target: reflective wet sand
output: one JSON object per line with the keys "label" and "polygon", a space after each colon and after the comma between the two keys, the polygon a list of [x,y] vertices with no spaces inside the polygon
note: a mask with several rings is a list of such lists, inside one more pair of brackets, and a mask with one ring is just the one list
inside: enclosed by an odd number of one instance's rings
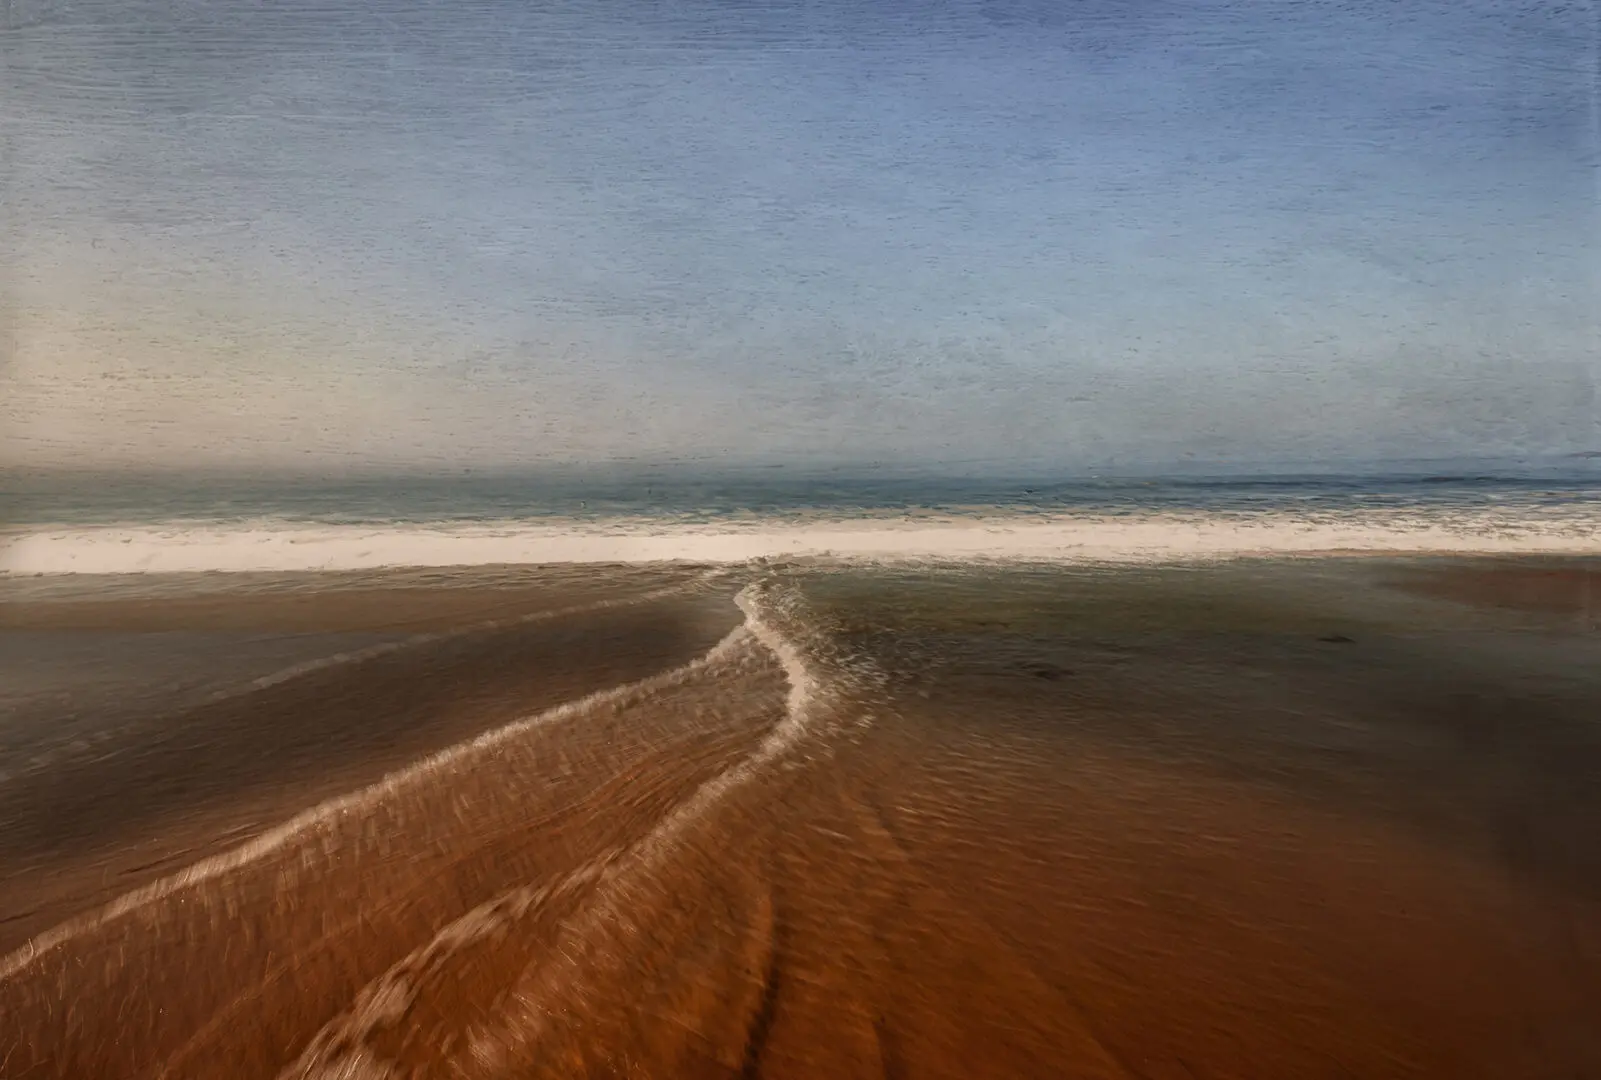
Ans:
{"label": "reflective wet sand", "polygon": [[[1170,569],[761,567],[726,579],[597,576],[612,591],[579,597],[571,580],[522,583],[532,619],[497,608],[488,627],[458,590],[448,624],[478,628],[324,666],[189,710],[2,785],[3,1076],[728,1076],[1551,1077],[1601,1074],[1601,636],[1583,594],[1596,571],[1571,564],[1350,561]],[[307,604],[309,623],[353,632],[348,597]],[[8,611],[9,628],[67,617],[38,599]],[[238,625],[261,597],[214,604]],[[133,607],[148,622],[167,600]]]}

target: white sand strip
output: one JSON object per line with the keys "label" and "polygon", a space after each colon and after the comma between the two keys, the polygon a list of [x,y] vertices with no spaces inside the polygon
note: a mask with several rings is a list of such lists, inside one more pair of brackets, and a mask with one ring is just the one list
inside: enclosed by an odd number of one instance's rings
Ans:
{"label": "white sand strip", "polygon": [[698,562],[735,563],[759,557],[822,555],[876,559],[1032,559],[1078,561],[1144,561],[1331,552],[1601,554],[1601,505],[1582,504],[1535,518],[1498,510],[1328,514],[1310,519],[1280,513],[1246,516],[1160,514],[1037,518],[968,518],[930,524],[871,520],[722,526],[656,526],[643,522],[607,528],[511,523],[447,527],[293,526],[115,527],[36,530],[0,537],[0,572],[7,575],[344,570],[510,564]]}

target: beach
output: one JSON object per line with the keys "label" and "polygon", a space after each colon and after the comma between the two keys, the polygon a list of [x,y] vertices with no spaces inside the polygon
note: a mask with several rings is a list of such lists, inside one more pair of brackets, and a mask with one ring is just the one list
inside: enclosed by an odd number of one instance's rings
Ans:
{"label": "beach", "polygon": [[0,7],[0,1080],[1601,1080],[1601,2],[1150,0],[508,2],[504,0],[6,0]]}
{"label": "beach", "polygon": [[1360,558],[1240,558],[1133,564],[814,558],[678,563],[154,574],[8,579],[0,612],[8,690],[0,787],[0,1077],[685,1076],[1548,1077],[1601,1075],[1601,562],[1576,556],[1405,555],[1383,550]]}

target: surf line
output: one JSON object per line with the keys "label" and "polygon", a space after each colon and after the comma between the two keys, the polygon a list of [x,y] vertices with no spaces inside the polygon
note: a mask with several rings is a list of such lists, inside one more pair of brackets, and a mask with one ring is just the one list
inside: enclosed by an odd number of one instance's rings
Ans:
{"label": "surf line", "polygon": [[580,716],[596,708],[626,702],[671,687],[736,655],[753,634],[748,621],[736,627],[706,653],[684,665],[638,681],[602,690],[503,726],[419,760],[358,791],[323,802],[235,848],[201,860],[176,873],[126,893],[102,907],[69,920],[37,936],[0,959],[0,981],[11,978],[70,941],[148,905],[251,864],[331,825],[336,819],[394,795],[468,755],[490,750],[534,729]]}
{"label": "surf line", "polygon": [[[561,995],[564,986],[583,976],[585,969],[576,957],[601,929],[619,920],[621,895],[631,877],[654,870],[675,850],[687,829],[713,809],[729,792],[746,783],[808,736],[826,700],[819,681],[800,648],[776,626],[758,598],[768,589],[752,583],[734,598],[746,617],[744,628],[779,661],[789,685],[784,717],[748,757],[702,784],[627,853],[606,855],[576,872],[570,880],[597,883],[601,892],[562,936],[580,948],[553,947],[554,967],[541,972],[536,986],[515,995],[519,1015],[502,1018],[500,1036],[529,1041],[539,1038],[548,1015],[540,1003]],[[319,1030],[296,1061],[279,1074],[278,1080],[331,1080],[354,1076],[386,1078],[396,1075],[388,1064],[375,1060],[365,1040],[373,1031],[393,1023],[396,1008],[406,1008],[419,991],[408,972],[427,970],[455,946],[481,937],[491,927],[516,916],[546,890],[518,886],[445,926],[426,943],[361,990],[348,1012]],[[467,1052],[473,1056],[492,1033],[479,1030]]]}

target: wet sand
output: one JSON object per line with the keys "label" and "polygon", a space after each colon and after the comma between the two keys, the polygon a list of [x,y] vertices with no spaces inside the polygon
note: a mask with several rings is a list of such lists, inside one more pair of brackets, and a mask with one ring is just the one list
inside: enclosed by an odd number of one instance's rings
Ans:
{"label": "wet sand", "polygon": [[1397,584],[1423,595],[1455,600],[1472,605],[1488,605],[1529,611],[1568,614],[1587,623],[1601,621],[1601,569],[1594,565],[1532,562],[1521,564],[1511,561],[1494,566],[1493,572],[1487,572],[1484,565],[1460,566],[1444,571],[1427,571],[1398,576]]}
{"label": "wet sand", "polygon": [[505,571],[496,579],[297,581],[202,599],[16,600],[4,611],[5,632],[378,634],[382,650],[183,709],[0,785],[0,1076],[648,1076],[1569,1077],[1601,1074],[1601,633],[1571,596],[1596,567],[1572,562],[1335,560],[1160,569],[764,567],[709,581],[690,571]]}
{"label": "wet sand", "polygon": [[[104,901],[331,797],[379,780],[388,772],[518,717],[663,670],[699,655],[739,621],[727,587],[712,595],[696,587],[700,574],[614,569],[609,575],[479,570],[483,583],[454,588],[420,582],[410,573],[380,590],[360,578],[306,587],[305,579],[160,598],[64,599],[0,604],[0,626],[11,641],[95,641],[102,660],[132,651],[140,666],[95,680],[95,668],[71,675],[70,692],[25,709],[14,703],[8,721],[39,731],[72,716],[73,738],[19,748],[0,768],[0,951],[8,951],[60,919],[61,911]],[[233,684],[192,686],[181,678],[198,664],[226,670],[235,667]],[[34,657],[16,656],[26,670]]]}

